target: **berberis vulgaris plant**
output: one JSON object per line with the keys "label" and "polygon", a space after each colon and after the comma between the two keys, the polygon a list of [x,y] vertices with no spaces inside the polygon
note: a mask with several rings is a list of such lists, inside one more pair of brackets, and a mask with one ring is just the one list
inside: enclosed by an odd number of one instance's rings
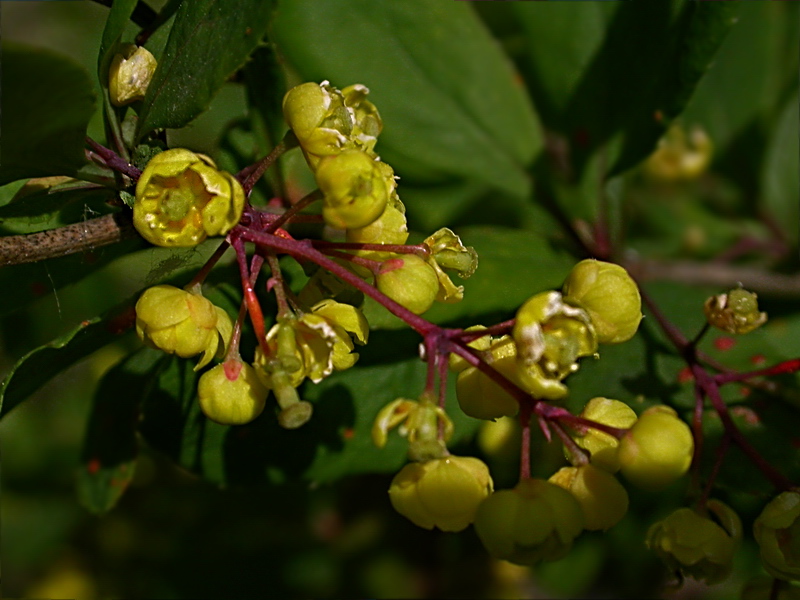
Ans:
{"label": "berberis vulgaris plant", "polygon": [[[800,579],[800,463],[798,459],[800,319],[796,309],[797,201],[797,48],[758,63],[770,77],[747,72],[742,46],[757,54],[798,44],[796,6],[662,0],[645,3],[489,3],[353,0],[178,0],[156,7],[130,0],[106,3],[95,82],[65,56],[11,41],[3,44],[3,142],[0,166],[0,253],[4,316],[33,315],[48,297],[87,308],[57,339],[20,353],[0,389],[3,417],[59,372],[109,344],[126,354],[98,382],[78,469],[78,497],[93,513],[112,511],[135,475],[138,453],[155,451],[208,481],[234,488],[328,483],[369,473],[394,473],[382,502],[430,535],[414,544],[475,532],[485,576],[469,593],[500,594],[500,584],[523,586],[526,576],[567,595],[602,591],[634,596],[691,579],[746,598],[796,598]],[[382,595],[372,587],[312,588],[307,582],[300,595]],[[637,566],[624,584],[616,574],[625,560]],[[510,576],[501,563],[534,567]],[[759,88],[758,100],[748,97],[743,77]],[[219,136],[191,137],[206,126]],[[235,94],[218,108],[218,91]]]}

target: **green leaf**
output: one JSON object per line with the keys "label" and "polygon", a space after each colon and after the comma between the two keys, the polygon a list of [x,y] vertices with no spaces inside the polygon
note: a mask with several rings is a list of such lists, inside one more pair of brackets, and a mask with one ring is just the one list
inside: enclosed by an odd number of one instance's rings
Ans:
{"label": "green leaf", "polygon": [[[373,446],[370,433],[373,421],[379,410],[399,394],[415,399],[424,388],[426,365],[416,357],[419,337],[409,331],[375,333],[366,347],[360,349],[361,358],[357,367],[334,374],[316,386],[306,382],[300,390],[302,396],[314,404],[314,414],[307,424],[296,430],[284,430],[277,423],[273,399],[269,398],[264,413],[250,424],[232,427],[219,425],[205,418],[196,402],[196,380],[199,374],[192,372],[192,362],[171,357],[166,359],[147,378],[143,378],[137,389],[143,393],[143,416],[141,432],[150,445],[164,452],[181,465],[209,480],[220,484],[265,483],[277,484],[302,478],[315,482],[333,481],[343,476],[359,473],[389,472],[398,469],[405,460],[406,444],[394,431],[386,447],[379,450]],[[451,412],[456,428],[454,443],[464,440],[473,434],[479,422],[464,415],[455,407]],[[151,388],[145,389],[145,380],[154,382]],[[450,406],[455,406],[455,399],[450,396]]]}
{"label": "green leaf", "polygon": [[797,225],[800,220],[799,206],[800,194],[800,178],[798,177],[797,158],[800,154],[800,122],[797,109],[800,99],[796,93],[786,104],[775,126],[773,135],[766,150],[762,179],[760,204],[763,210],[775,225],[780,227],[787,239],[796,246],[798,241],[798,229]]}
{"label": "green leaf", "polygon": [[[479,257],[478,269],[469,279],[463,280],[454,275],[450,277],[456,285],[463,285],[465,289],[463,301],[453,304],[436,304],[423,317],[437,323],[459,323],[465,326],[475,324],[474,320],[487,318],[499,320],[509,318],[524,301],[538,292],[560,287],[575,261],[570,255],[553,247],[544,236],[533,232],[496,227],[468,227],[456,231],[465,245],[474,247]],[[372,328],[403,328],[405,324],[369,298],[365,305],[364,312]]]}
{"label": "green leaf", "polygon": [[670,120],[680,114],[699,81],[711,63],[722,40],[734,21],[738,3],[713,3],[673,0],[659,2],[514,4],[526,40],[527,56],[525,73],[534,98],[542,106],[548,127],[566,135],[571,142],[572,154],[579,174],[597,150],[606,149],[605,164],[610,173],[620,172],[638,163],[650,153]]}
{"label": "green leaf", "polygon": [[86,161],[84,154],[84,140],[87,126],[95,108],[95,99],[91,82],[85,70],[68,58],[48,51],[8,42],[2,45],[3,66],[2,73],[3,109],[0,115],[0,185],[25,178],[55,175],[73,175]]}
{"label": "green leaf", "polygon": [[513,68],[467,3],[426,1],[356,0],[344,3],[334,0],[300,0],[279,5],[273,33],[280,51],[305,81],[329,80],[340,88],[358,82],[367,85],[386,126],[377,145],[379,153],[404,179],[420,182],[448,182],[455,178],[473,178],[518,196],[527,195],[531,185],[525,171],[542,147],[542,136],[531,102],[518,83]]}
{"label": "green leaf", "polygon": [[115,195],[113,190],[85,188],[81,182],[77,184],[73,183],[35,189],[0,208],[0,231],[3,235],[24,234],[47,230],[97,217],[112,211],[107,202]]}
{"label": "green leaf", "polygon": [[65,334],[50,342],[31,351],[16,362],[0,386],[0,419],[58,373],[107,344],[117,339],[133,325],[133,305],[129,304],[104,316],[87,320]]}
{"label": "green leaf", "polygon": [[169,38],[139,113],[138,138],[157,128],[182,128],[207,108],[216,92],[234,72],[238,70],[258,45],[266,30],[272,14],[272,2],[261,0],[241,0],[235,3],[222,0],[197,0],[182,3],[176,15]]}
{"label": "green leaf", "polygon": [[109,69],[113,54],[130,20],[130,18],[137,4],[138,0],[117,0],[111,4],[109,13],[103,33],[98,58],[98,75],[102,86],[107,86]]}
{"label": "green leaf", "polygon": [[795,3],[757,2],[729,3],[724,4],[740,4],[740,19],[722,45],[709,71],[700,83],[683,116],[687,125],[701,124],[715,144],[716,154],[714,164],[715,170],[746,186],[747,193],[756,194],[759,187],[763,154],[771,141],[767,134],[776,130],[781,113],[797,87],[798,56],[794,51],[800,43],[800,5]]}
{"label": "green leaf", "polygon": [[161,356],[157,353],[138,353],[126,360],[124,369],[119,365],[113,367],[105,374],[96,391],[82,451],[81,463],[77,478],[77,492],[81,503],[94,514],[102,514],[114,507],[133,478],[138,452],[137,429],[138,409],[141,398],[138,388],[141,378],[151,371]]}

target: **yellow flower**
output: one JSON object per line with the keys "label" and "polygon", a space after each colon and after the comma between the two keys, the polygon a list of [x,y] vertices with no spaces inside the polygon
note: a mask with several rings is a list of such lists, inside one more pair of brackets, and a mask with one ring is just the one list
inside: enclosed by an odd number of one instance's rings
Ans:
{"label": "yellow flower", "polygon": [[169,285],[159,285],[146,290],[138,300],[135,308],[136,314],[136,331],[140,338],[150,345],[171,354],[186,358],[204,353],[195,370],[207,365],[218,350],[222,351],[229,342],[232,332],[232,323],[229,316],[220,308],[214,305],[198,292],[189,292]]}
{"label": "yellow flower", "polygon": [[134,225],[139,233],[152,244],[168,247],[187,247],[199,244],[209,236],[224,235],[240,221],[245,201],[245,194],[240,184],[231,174],[218,170],[210,158],[184,149],[171,149],[158,154],[149,161],[137,183],[133,215]]}
{"label": "yellow flower", "polygon": [[800,581],[800,492],[793,490],[783,492],[768,503],[754,523],[753,529],[755,538],[760,548],[761,559],[768,573],[780,579],[791,581]]}
{"label": "yellow flower", "polygon": [[562,381],[568,375],[578,370],[578,358],[594,355],[597,349],[597,337],[589,316],[585,310],[565,304],[560,293],[556,291],[549,291],[535,295],[523,304],[518,311],[512,334],[517,346],[517,356],[520,379],[535,397],[553,400],[563,398],[568,392]]}
{"label": "yellow flower", "polygon": [[731,508],[716,500],[709,500],[707,507],[715,517],[716,522],[689,508],[680,508],[672,513],[665,519],[652,525],[648,531],[646,541],[648,548],[653,549],[671,570],[711,584],[719,583],[728,577],[731,571],[733,557],[741,538],[741,523],[739,517]]}
{"label": "yellow flower", "polygon": [[391,503],[396,510],[417,525],[426,529],[437,527],[443,531],[456,532],[464,529],[472,523],[479,505],[492,491],[493,483],[487,467],[482,461],[472,457],[460,457],[452,455],[423,462],[416,462],[408,464],[396,475],[391,484],[389,492]]}
{"label": "yellow flower", "polygon": [[481,504],[475,517],[474,525],[478,536],[489,553],[496,558],[523,565],[532,565],[542,560],[556,560],[566,555],[570,549],[574,539],[583,530],[584,518],[580,504],[570,493],[559,486],[541,479],[522,479],[514,489],[495,492]]}

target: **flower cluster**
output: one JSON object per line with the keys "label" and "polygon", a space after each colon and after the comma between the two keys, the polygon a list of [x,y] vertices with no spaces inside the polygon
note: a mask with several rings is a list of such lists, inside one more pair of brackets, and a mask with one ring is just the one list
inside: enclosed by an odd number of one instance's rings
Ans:
{"label": "flower cluster", "polygon": [[[213,236],[225,236],[218,251],[185,289],[160,284],[143,292],[136,305],[136,331],[146,344],[184,359],[200,355],[196,371],[220,359],[199,377],[196,391],[200,408],[209,419],[223,425],[244,425],[259,417],[273,394],[279,425],[290,430],[301,426],[313,416],[313,404],[301,399],[301,386],[354,366],[359,357],[355,347],[368,343],[369,325],[360,307],[366,294],[407,323],[424,338],[419,350],[428,367],[425,388],[417,399],[397,398],[378,411],[372,429],[373,444],[382,449],[393,429],[407,440],[408,463],[392,479],[388,496],[396,511],[420,527],[456,533],[472,525],[490,555],[524,565],[564,557],[581,531],[607,531],[626,515],[630,496],[616,474],[637,488],[659,492],[683,477],[696,461],[694,433],[673,408],[661,404],[637,411],[621,400],[595,396],[575,416],[561,405],[569,393],[569,378],[586,359],[600,359],[603,346],[625,343],[635,335],[643,317],[640,290],[624,267],[592,258],[576,263],[560,288],[535,293],[520,306],[513,319],[496,325],[447,330],[419,317],[434,304],[462,301],[465,287],[454,284],[451,273],[466,279],[476,271],[478,255],[447,227],[438,230],[418,244],[407,244],[409,233],[394,171],[375,151],[383,123],[363,84],[337,89],[327,82],[303,84],[287,92],[282,105],[289,131],[279,149],[300,148],[319,188],[295,204],[258,209],[247,202],[256,175],[272,156],[234,176],[218,169],[210,158],[184,149],[169,149],[152,156],[137,181],[133,217],[135,227],[148,242],[165,247],[194,246]],[[734,510],[705,493],[693,508],[681,508],[651,526],[645,542],[673,573],[715,583],[728,576],[743,527]],[[457,404],[467,416],[487,421],[516,416],[522,430],[520,480],[512,489],[496,490],[488,466],[476,458],[451,454],[448,444],[455,428],[445,408],[447,367],[456,374]],[[754,531],[767,572],[780,580],[800,580],[800,495],[794,488],[775,497],[755,522]],[[748,333],[766,321],[753,293],[739,289],[710,298],[703,307],[709,324],[730,333]],[[228,247],[234,249],[244,294],[236,321],[201,294],[203,279]],[[142,99],[154,65],[135,47],[113,61],[109,82],[112,99],[119,106]],[[546,479],[531,476],[529,451],[532,424],[537,422],[547,438],[561,439],[568,463]],[[317,225],[318,238],[295,238],[296,217],[316,200],[321,209],[301,216]],[[252,360],[242,360],[239,347],[247,316],[256,339]],[[307,278],[289,281],[282,271],[283,260],[295,260]],[[724,373],[696,384],[705,395],[732,377]],[[700,168],[682,155],[676,179]],[[276,310],[265,318],[263,292],[274,293]],[[683,353],[692,360],[697,340],[687,343]],[[262,266],[269,267],[270,277],[259,286]],[[250,257],[246,244],[256,247]]]}

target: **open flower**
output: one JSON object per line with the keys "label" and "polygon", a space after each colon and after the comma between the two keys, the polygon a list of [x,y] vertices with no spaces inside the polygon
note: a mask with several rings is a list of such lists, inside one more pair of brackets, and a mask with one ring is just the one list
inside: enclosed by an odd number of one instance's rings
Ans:
{"label": "open flower", "polygon": [[523,565],[532,565],[542,560],[556,560],[568,554],[574,539],[584,528],[584,517],[580,504],[569,492],[557,485],[541,479],[523,479],[512,489],[495,492],[481,504],[475,517],[474,525],[478,536],[489,553],[496,558]]}
{"label": "open flower", "polygon": [[767,504],[754,523],[753,529],[755,538],[760,548],[761,558],[765,568],[772,575],[780,579],[792,581],[800,581],[800,493],[796,490],[790,490],[780,494]]}
{"label": "open flower", "polygon": [[524,303],[518,311],[512,334],[517,346],[520,379],[535,397],[553,400],[565,397],[568,388],[561,381],[568,375],[578,370],[578,358],[594,355],[597,350],[597,337],[589,316],[585,310],[566,304],[558,291],[548,291],[535,295]]}
{"label": "open flower", "polygon": [[149,161],[137,183],[133,214],[134,226],[145,239],[155,245],[169,247],[186,247],[198,245],[209,236],[223,235],[238,223],[242,215],[245,199],[244,191],[238,181],[229,173],[218,170],[210,158],[184,149],[171,149],[156,155]]}
{"label": "open flower", "polygon": [[731,571],[733,556],[741,539],[741,523],[739,517],[731,508],[716,500],[709,500],[706,507],[716,518],[716,522],[689,508],[680,508],[672,513],[665,519],[652,525],[647,534],[647,546],[655,551],[658,555],[673,572],[689,576],[710,584],[718,583],[727,578]]}
{"label": "open flower", "polygon": [[460,457],[451,455],[422,462],[409,463],[394,477],[389,491],[390,499],[394,508],[417,525],[426,529],[437,527],[444,531],[455,532],[463,530],[472,523],[479,505],[492,492],[493,483],[487,467],[481,460],[471,457]]}

